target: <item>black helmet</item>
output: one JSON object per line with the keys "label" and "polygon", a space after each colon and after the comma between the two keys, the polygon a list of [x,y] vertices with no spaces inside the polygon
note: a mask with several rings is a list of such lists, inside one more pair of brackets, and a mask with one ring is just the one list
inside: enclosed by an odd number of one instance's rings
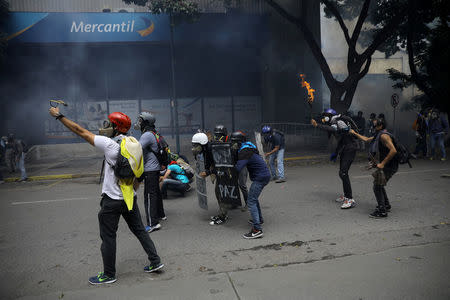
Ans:
{"label": "black helmet", "polygon": [[232,133],[230,139],[231,137],[231,142],[233,142],[242,143],[246,141],[246,135],[241,131],[237,131]]}
{"label": "black helmet", "polygon": [[227,128],[223,125],[216,125],[214,129],[214,136],[218,139],[223,138],[221,137],[226,137],[228,135]]}

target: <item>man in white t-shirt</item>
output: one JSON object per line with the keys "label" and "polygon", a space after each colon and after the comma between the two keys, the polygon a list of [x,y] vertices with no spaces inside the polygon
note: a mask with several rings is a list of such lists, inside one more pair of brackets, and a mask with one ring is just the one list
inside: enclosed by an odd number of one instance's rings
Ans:
{"label": "man in white t-shirt", "polygon": [[113,167],[119,155],[120,147],[117,141],[127,133],[131,126],[131,121],[129,117],[123,113],[117,112],[111,113],[108,117],[109,121],[106,126],[99,132],[105,136],[96,135],[70,120],[60,113],[58,108],[51,107],[49,111],[51,115],[61,122],[65,126],[73,132],[84,139],[92,145],[102,150],[105,156],[105,173],[102,191],[101,209],[98,215],[100,231],[100,236],[102,240],[101,250],[103,261],[104,271],[95,276],[89,278],[90,284],[97,284],[112,283],[116,281],[115,273],[116,249],[116,234],[120,217],[122,215],[133,234],[137,237],[148,256],[150,264],[144,268],[144,272],[154,272],[164,267],[158,255],[153,242],[144,228],[135,195],[132,210],[129,210],[126,204],[120,187],[118,178],[115,176]]}

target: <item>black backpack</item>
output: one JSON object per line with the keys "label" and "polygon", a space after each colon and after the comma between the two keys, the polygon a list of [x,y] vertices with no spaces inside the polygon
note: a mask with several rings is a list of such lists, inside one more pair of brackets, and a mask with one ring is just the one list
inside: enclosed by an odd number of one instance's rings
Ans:
{"label": "black backpack", "polygon": [[165,166],[167,167],[169,163],[169,155],[168,151],[167,153],[168,145],[163,136],[156,133],[152,131],[152,134],[155,136],[157,143],[158,148],[157,151],[153,151],[151,147],[149,147],[151,152],[154,153],[160,165],[161,166]]}
{"label": "black backpack", "polygon": [[389,135],[392,139],[397,152],[396,156],[393,158],[397,160],[399,164],[408,164],[409,167],[412,168],[412,164],[411,164],[410,160],[412,157],[411,153],[408,149],[407,147],[402,144],[390,133],[386,131],[385,133]]}
{"label": "black backpack", "polygon": [[[135,176],[133,171],[129,163],[128,159],[121,154],[121,149],[119,149],[117,159],[115,165],[113,166],[112,167],[114,171],[115,176],[120,179],[127,179],[134,178]],[[121,139],[116,142],[120,145],[121,143]]]}

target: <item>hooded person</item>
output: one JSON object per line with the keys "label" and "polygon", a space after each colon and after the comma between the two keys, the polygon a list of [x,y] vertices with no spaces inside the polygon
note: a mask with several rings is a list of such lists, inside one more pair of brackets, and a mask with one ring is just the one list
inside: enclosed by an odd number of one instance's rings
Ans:
{"label": "hooded person", "polygon": [[448,133],[449,127],[448,122],[444,116],[440,114],[439,110],[435,109],[431,109],[430,118],[428,122],[428,128],[430,136],[430,145],[431,151],[430,156],[430,160],[434,160],[436,152],[435,154],[436,145],[438,145],[440,149],[441,155],[441,160],[444,161],[446,160],[446,152],[444,142],[444,136]]}
{"label": "hooded person", "polygon": [[312,125],[333,135],[338,139],[338,143],[335,152],[331,154],[330,161],[336,161],[338,156],[340,157],[339,168],[339,176],[342,181],[344,194],[336,199],[337,202],[342,202],[341,209],[347,209],[352,208],[356,205],[356,201],[353,198],[350,178],[348,173],[356,155],[356,150],[359,148],[357,139],[352,135],[349,132],[352,127],[357,131],[357,126],[350,117],[337,114],[335,110],[330,108],[324,111],[322,115],[321,124],[319,124],[314,119],[310,120]]}
{"label": "hooded person", "polygon": [[162,167],[157,155],[159,148],[158,141],[160,137],[155,128],[156,119],[152,113],[146,112],[141,112],[135,125],[135,129],[140,130],[142,134],[139,140],[143,150],[144,160],[144,175],[138,180],[144,180],[144,204],[147,224],[146,229],[148,233],[161,228],[160,220],[166,220],[166,217],[163,205],[162,196],[159,183],[160,173]]}
{"label": "hooded person", "polygon": [[232,133],[231,138],[232,147],[237,153],[237,161],[235,167],[239,173],[245,166],[248,170],[248,172],[252,183],[249,190],[247,205],[252,219],[248,221],[252,226],[250,231],[242,236],[246,239],[253,239],[263,237],[262,225],[264,222],[261,211],[260,205],[258,199],[263,189],[270,182],[271,175],[263,158],[259,154],[255,145],[250,142],[246,141],[246,137],[242,132],[238,131]]}
{"label": "hooded person", "polygon": [[101,251],[104,269],[95,276],[89,278],[89,283],[96,285],[116,282],[116,237],[120,216],[124,218],[133,234],[137,237],[148,256],[150,264],[144,267],[144,272],[154,272],[164,267],[153,243],[143,225],[135,193],[139,183],[134,179],[142,173],[142,149],[136,139],[125,136],[131,125],[131,121],[128,116],[120,112],[111,113],[104,125],[99,131],[101,135],[96,135],[72,121],[59,112],[59,108],[51,107],[49,113],[75,134],[86,140],[90,144],[101,150],[104,154],[106,163],[104,179],[102,187],[102,198],[100,203],[101,209],[98,215],[100,234],[102,240]]}

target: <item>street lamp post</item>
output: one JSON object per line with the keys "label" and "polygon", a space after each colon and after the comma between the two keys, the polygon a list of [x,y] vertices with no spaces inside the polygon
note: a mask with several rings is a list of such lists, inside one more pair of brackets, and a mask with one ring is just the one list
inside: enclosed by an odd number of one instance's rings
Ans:
{"label": "street lamp post", "polygon": [[174,25],[175,27],[173,13],[169,14],[170,22],[170,40],[171,62],[171,74],[172,88],[172,92],[171,109],[173,106],[174,110],[174,114],[175,128],[176,145],[176,149],[177,153],[180,153],[180,145],[179,130],[178,107],[178,102],[176,97],[176,93],[175,70],[175,64],[174,41]]}

